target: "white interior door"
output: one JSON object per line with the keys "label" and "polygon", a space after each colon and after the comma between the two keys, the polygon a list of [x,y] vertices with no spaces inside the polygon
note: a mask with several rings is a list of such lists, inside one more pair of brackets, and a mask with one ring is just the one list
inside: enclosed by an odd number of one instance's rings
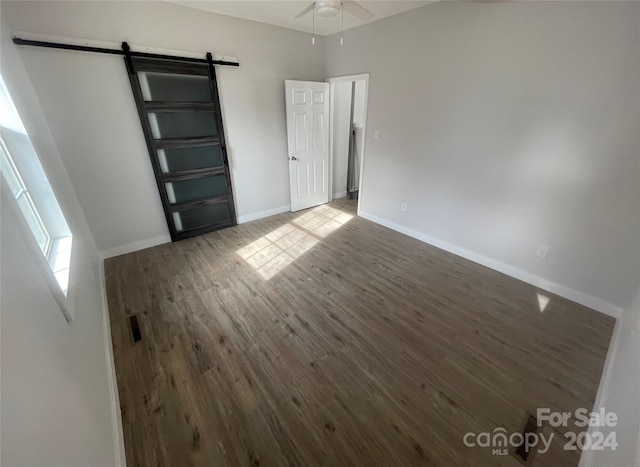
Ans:
{"label": "white interior door", "polygon": [[329,202],[329,181],[328,177],[329,157],[329,83],[285,80],[287,123],[291,201],[291,211],[297,211]]}

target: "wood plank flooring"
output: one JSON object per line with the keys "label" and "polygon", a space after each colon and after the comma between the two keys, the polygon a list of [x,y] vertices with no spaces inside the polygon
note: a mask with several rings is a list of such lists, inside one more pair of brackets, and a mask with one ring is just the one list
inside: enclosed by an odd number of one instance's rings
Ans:
{"label": "wood plank flooring", "polygon": [[[465,432],[490,432],[500,426],[511,432],[521,431],[524,413],[544,406],[561,412],[592,407],[614,324],[614,319],[355,216],[355,202],[344,199],[307,211],[279,215],[183,241],[109,259],[105,264],[110,317],[128,466],[405,466],[521,466],[514,456],[493,456],[490,448],[468,448],[462,443]],[[535,456],[531,465],[577,466],[579,453],[563,450],[560,431],[549,453]],[[134,343],[128,321],[136,314],[143,339]],[[537,293],[550,299],[542,312]]]}

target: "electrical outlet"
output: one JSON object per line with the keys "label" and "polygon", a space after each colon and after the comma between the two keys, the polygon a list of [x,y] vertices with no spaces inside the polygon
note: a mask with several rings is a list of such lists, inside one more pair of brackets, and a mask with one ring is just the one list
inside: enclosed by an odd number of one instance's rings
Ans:
{"label": "electrical outlet", "polygon": [[403,212],[407,212],[407,203],[402,203],[401,206],[401,211]]}
{"label": "electrical outlet", "polygon": [[545,259],[547,258],[550,248],[550,247],[542,245],[540,245],[537,250],[536,255],[538,258]]}
{"label": "electrical outlet", "polygon": [[375,140],[379,140],[380,138],[380,131],[379,129],[375,129],[374,132],[374,138]]}

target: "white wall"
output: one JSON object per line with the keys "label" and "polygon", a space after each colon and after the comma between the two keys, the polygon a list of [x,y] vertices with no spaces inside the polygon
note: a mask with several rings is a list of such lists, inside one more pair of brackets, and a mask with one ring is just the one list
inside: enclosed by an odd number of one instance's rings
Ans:
{"label": "white wall", "polygon": [[605,371],[603,376],[598,398],[594,410],[598,410],[603,407],[608,412],[615,412],[619,420],[615,427],[608,429],[597,428],[593,430],[603,432],[607,437],[611,431],[615,432],[618,445],[615,451],[585,451],[581,460],[581,467],[626,466],[640,465],[640,287],[636,292],[634,301],[625,311],[625,316],[618,324]]}
{"label": "white wall", "polygon": [[332,187],[333,199],[343,197],[347,195],[347,180],[349,145],[349,141],[351,122],[352,81],[339,81],[332,84],[333,100],[333,119],[332,123],[333,129],[333,140]]}
{"label": "white wall", "polygon": [[[640,245],[639,236],[640,66],[640,4],[635,2],[440,2],[344,32],[344,47],[336,34],[325,38],[325,61],[329,77],[369,72],[368,129],[361,210],[370,217],[613,314],[627,303],[639,282]],[[540,244],[552,247],[546,262],[538,259],[535,254]],[[381,140],[373,140],[373,129],[381,129]],[[408,213],[399,211],[402,202],[408,203]]]}
{"label": "white wall", "polygon": [[[44,2],[2,2],[3,14],[11,30],[105,41],[127,41],[131,44],[235,56],[240,60],[240,68],[221,67],[217,69],[237,212],[240,221],[267,211],[286,209],[290,203],[284,101],[284,79],[325,81],[321,37],[313,47],[308,34],[162,2],[65,2],[49,1]],[[83,53],[22,47],[20,51],[42,105],[99,249],[111,255],[169,240],[168,233],[143,136],[122,58]]]}
{"label": "white wall", "polygon": [[0,399],[1,465],[10,467],[35,466],[95,467],[119,465],[118,457],[122,446],[119,437],[115,387],[105,304],[101,279],[101,259],[23,64],[3,25],[2,29],[1,70],[11,93],[74,235],[74,248],[78,248],[75,290],[74,321],[67,323],[22,237],[8,199],[2,198],[0,228],[1,346],[2,388]]}

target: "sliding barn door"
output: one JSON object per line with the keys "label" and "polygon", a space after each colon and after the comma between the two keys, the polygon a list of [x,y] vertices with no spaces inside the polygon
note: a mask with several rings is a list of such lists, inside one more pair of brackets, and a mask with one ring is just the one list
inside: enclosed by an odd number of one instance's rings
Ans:
{"label": "sliding barn door", "polygon": [[329,181],[328,176],[329,154],[329,84],[320,82],[292,81],[288,79],[285,83],[290,182],[291,198],[291,211],[297,211],[329,202]]}
{"label": "sliding barn door", "polygon": [[176,241],[236,224],[234,203],[214,66],[176,61],[128,57],[125,60],[166,218],[172,239]]}

